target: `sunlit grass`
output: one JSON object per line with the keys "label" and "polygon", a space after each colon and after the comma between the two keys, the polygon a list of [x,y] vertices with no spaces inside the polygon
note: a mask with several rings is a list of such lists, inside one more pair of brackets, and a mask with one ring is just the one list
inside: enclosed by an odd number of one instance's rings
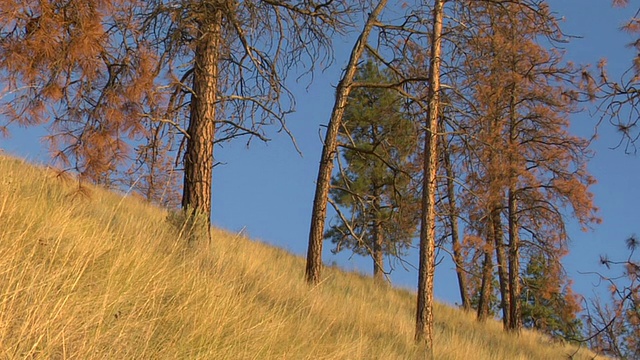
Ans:
{"label": "sunlit grass", "polygon": [[[128,198],[96,188],[83,195],[77,194],[75,182],[58,178],[54,172],[27,165],[18,160],[0,156],[0,358],[73,359],[107,358],[116,359],[424,359],[424,349],[413,343],[415,296],[408,291],[377,285],[369,278],[328,268],[321,286],[311,288],[303,282],[304,260],[286,252],[235,234],[213,230],[211,244],[204,241],[189,245],[167,211],[151,206],[136,198]],[[527,331],[517,338],[503,332],[498,321],[479,325],[470,314],[442,305],[436,308],[435,358],[443,359],[563,359],[574,353],[576,349],[555,344],[536,334]],[[573,358],[588,359],[593,356],[582,350]]]}

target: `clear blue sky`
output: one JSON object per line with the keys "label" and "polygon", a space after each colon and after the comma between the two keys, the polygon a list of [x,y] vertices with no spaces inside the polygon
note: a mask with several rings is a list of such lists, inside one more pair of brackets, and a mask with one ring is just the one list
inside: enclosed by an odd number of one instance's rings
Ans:
{"label": "clear blue sky", "polygon": [[[351,47],[352,39],[337,40],[336,64],[323,73],[316,76],[310,88],[303,84],[294,86],[298,103],[297,112],[290,116],[288,123],[303,153],[300,157],[285,134],[271,134],[273,141],[267,144],[254,141],[248,150],[242,140],[215,148],[216,160],[227,164],[214,168],[213,191],[213,222],[215,226],[237,232],[243,230],[251,237],[287,249],[295,254],[304,255],[306,251],[314,186],[324,130],[321,126],[327,123],[332,105],[334,89]],[[640,199],[640,159],[633,155],[625,155],[623,151],[609,149],[617,144],[619,138],[611,128],[604,125],[599,129],[599,137],[593,144],[596,155],[588,167],[598,181],[593,190],[603,223],[589,233],[583,233],[573,224],[569,226],[571,239],[571,253],[565,260],[565,267],[575,282],[574,290],[588,297],[592,296],[596,277],[579,273],[603,269],[597,264],[600,254],[609,253],[612,258],[625,256],[624,239],[635,232],[640,233],[640,228],[636,206]],[[633,13],[632,9],[612,9],[610,0],[551,0],[550,4],[553,10],[566,18],[562,28],[570,35],[581,36],[566,46],[566,59],[579,64],[594,64],[603,57],[607,58],[611,75],[618,75],[630,65],[633,52],[625,46],[632,38],[617,30]],[[47,157],[36,139],[44,133],[41,129],[12,129],[12,138],[0,140],[0,146],[6,151],[38,162]],[[452,263],[444,260],[436,270],[435,292],[438,299],[452,304],[459,301]],[[324,259],[326,263],[336,262],[343,267],[371,273],[371,260],[346,253],[333,256],[329,251],[331,244],[326,243]],[[591,116],[588,110],[572,117],[572,128],[578,135],[591,136],[599,116]],[[414,269],[405,270],[397,263],[391,278],[396,285],[414,289],[417,282],[417,273]],[[414,250],[405,260],[417,266],[417,256]]]}

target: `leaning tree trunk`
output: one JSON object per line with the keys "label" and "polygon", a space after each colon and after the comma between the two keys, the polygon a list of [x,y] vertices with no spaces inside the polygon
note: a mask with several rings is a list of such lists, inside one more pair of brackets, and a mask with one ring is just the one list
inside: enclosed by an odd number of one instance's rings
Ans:
{"label": "leaning tree trunk", "polygon": [[501,307],[503,315],[503,327],[506,331],[509,325],[511,312],[510,307],[510,295],[508,282],[507,259],[505,255],[504,245],[502,224],[500,210],[499,206],[494,206],[491,215],[492,227],[494,234],[494,238],[499,284],[501,299]]}
{"label": "leaning tree trunk", "polygon": [[189,125],[187,131],[188,135],[184,165],[184,177],[182,207],[188,212],[188,216],[191,221],[201,217],[206,218],[206,226],[209,227],[211,212],[211,197],[213,158],[213,145],[215,133],[216,95],[217,87],[219,52],[219,45],[221,34],[221,12],[217,9],[210,9],[210,11],[204,11],[208,16],[203,15],[198,26],[198,35],[196,40],[192,90]]}
{"label": "leaning tree trunk", "polygon": [[423,158],[422,209],[422,214],[420,234],[420,244],[418,289],[417,300],[415,341],[424,342],[432,354],[433,352],[433,308],[434,304],[433,287],[435,268],[435,231],[436,225],[435,196],[437,185],[437,148],[440,99],[440,81],[441,49],[444,6],[444,0],[434,0],[433,17],[433,30],[431,40],[431,47],[429,75],[428,106],[425,128]]}
{"label": "leaning tree trunk", "polygon": [[335,102],[327,128],[319,168],[313,205],[305,274],[306,280],[309,284],[318,284],[320,280],[322,263],[322,249],[329,191],[331,177],[338,145],[337,138],[348,98],[351,91],[358,64],[365,49],[370,34],[388,0],[380,0],[375,9],[371,12],[359,37],[354,46],[345,72],[337,87]]}

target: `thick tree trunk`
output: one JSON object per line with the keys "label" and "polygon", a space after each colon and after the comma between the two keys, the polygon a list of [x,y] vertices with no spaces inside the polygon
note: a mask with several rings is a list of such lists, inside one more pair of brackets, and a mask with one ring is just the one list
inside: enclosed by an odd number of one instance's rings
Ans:
{"label": "thick tree trunk", "polygon": [[187,140],[186,152],[184,160],[184,184],[182,202],[183,208],[189,212],[188,216],[193,220],[201,216],[207,218],[206,225],[209,225],[211,213],[211,195],[213,160],[213,145],[215,133],[215,123],[219,51],[219,43],[221,35],[221,14],[219,10],[213,9],[208,16],[203,16],[198,28],[198,36],[196,42],[193,75],[193,93],[191,97],[190,117],[187,132],[190,136]]}
{"label": "thick tree trunk", "polygon": [[494,233],[492,228],[494,224],[489,223],[489,229],[484,250],[484,256],[482,276],[477,312],[477,317],[478,321],[482,322],[488,319],[491,300],[491,296],[493,291],[493,239]]}
{"label": "thick tree trunk", "polygon": [[428,107],[425,130],[422,195],[422,216],[420,234],[420,241],[419,270],[415,337],[416,341],[425,343],[432,353],[433,349],[433,307],[434,303],[433,286],[435,267],[435,231],[436,225],[435,196],[437,185],[437,149],[440,96],[441,41],[444,9],[444,0],[434,0],[433,17],[433,27],[429,74]]}
{"label": "thick tree trunk", "polygon": [[378,17],[386,5],[387,0],[381,0],[371,13],[352,51],[346,70],[336,89],[336,98],[330,119],[327,128],[320,162],[312,211],[307,258],[305,274],[306,280],[309,284],[318,284],[320,280],[322,263],[322,250],[328,198],[330,187],[330,181],[333,169],[335,156],[337,151],[337,137],[342,121],[347,100],[352,88],[352,84],[357,70],[357,66],[364,51],[370,33],[377,21]]}
{"label": "thick tree trunk", "polygon": [[491,213],[492,228],[494,233],[494,238],[499,284],[501,299],[501,306],[503,317],[503,326],[506,331],[510,322],[510,297],[508,281],[507,261],[504,248],[502,222],[500,216],[500,208],[495,205]]}
{"label": "thick tree trunk", "polygon": [[468,288],[463,267],[463,259],[461,251],[461,245],[459,237],[459,232],[458,215],[454,185],[454,174],[451,162],[449,150],[443,145],[443,159],[446,175],[447,194],[449,201],[449,213],[448,215],[451,234],[453,257],[455,264],[462,306],[463,310],[467,311],[471,309],[471,305],[468,293]]}

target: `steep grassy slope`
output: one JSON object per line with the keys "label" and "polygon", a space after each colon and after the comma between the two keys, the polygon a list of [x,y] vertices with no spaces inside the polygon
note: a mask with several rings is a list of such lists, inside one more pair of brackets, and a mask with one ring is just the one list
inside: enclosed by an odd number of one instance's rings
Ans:
{"label": "steep grassy slope", "polygon": [[[0,157],[0,358],[151,359],[424,359],[423,350],[413,344],[414,295],[406,291],[375,286],[369,278],[328,268],[322,286],[310,288],[303,282],[304,260],[264,244],[214,229],[212,243],[187,246],[177,227],[171,225],[166,211],[150,206],[141,201],[94,188],[84,195],[77,193],[74,181],[60,179],[51,171],[27,165],[19,160]],[[535,334],[526,332],[517,339],[502,333],[499,323],[476,324],[472,316],[445,306],[436,308],[436,359],[560,359],[574,353],[574,349],[554,345]],[[584,350],[576,358],[590,358]]]}

